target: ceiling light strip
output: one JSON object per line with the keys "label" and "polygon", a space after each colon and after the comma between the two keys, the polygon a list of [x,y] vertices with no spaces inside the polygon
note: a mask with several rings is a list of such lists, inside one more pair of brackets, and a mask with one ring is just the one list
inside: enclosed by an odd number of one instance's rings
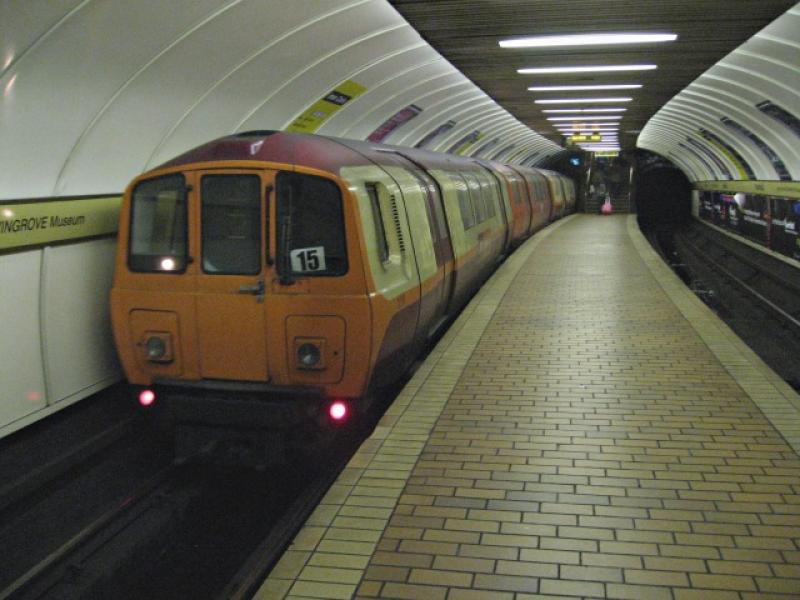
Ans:
{"label": "ceiling light strip", "polygon": [[550,86],[531,86],[527,88],[530,91],[542,92],[557,91],[588,91],[611,90],[636,89],[642,88],[643,84],[610,84],[608,85],[572,85]]}
{"label": "ceiling light strip", "polygon": [[575,103],[579,104],[586,103],[609,103],[620,102],[620,103],[633,101],[631,97],[612,97],[610,98],[575,98],[545,99],[537,99],[533,102],[536,104],[566,104]]}
{"label": "ceiling light strip", "polygon": [[569,113],[587,114],[596,113],[613,113],[626,112],[627,108],[587,108],[583,109],[577,108],[571,108],[569,109],[544,109],[540,112],[549,114],[562,113],[560,114]]}
{"label": "ceiling light strip", "polygon": [[578,121],[583,118],[586,121],[617,120],[623,119],[623,115],[597,115],[599,116],[581,117],[566,116],[560,117],[547,117],[547,121]]}
{"label": "ceiling light strip", "polygon": [[571,46],[632,44],[639,43],[654,43],[674,41],[677,39],[677,34],[671,33],[600,33],[596,34],[579,34],[563,35],[531,36],[498,41],[501,48],[525,48]]}
{"label": "ceiling light strip", "polygon": [[656,69],[658,65],[652,64],[633,64],[629,65],[598,65],[576,66],[538,67],[523,68],[516,71],[520,74],[546,74],[569,73],[604,72],[618,72],[629,71],[652,70]]}

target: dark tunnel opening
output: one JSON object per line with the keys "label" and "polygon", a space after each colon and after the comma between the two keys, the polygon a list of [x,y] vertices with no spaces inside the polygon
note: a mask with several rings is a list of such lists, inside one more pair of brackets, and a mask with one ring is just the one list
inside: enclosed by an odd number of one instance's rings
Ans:
{"label": "dark tunnel opening", "polygon": [[672,230],[689,222],[691,215],[691,185],[685,174],[661,156],[654,160],[652,155],[648,157],[639,157],[639,167],[636,171],[634,186],[639,225],[644,232],[656,229]]}

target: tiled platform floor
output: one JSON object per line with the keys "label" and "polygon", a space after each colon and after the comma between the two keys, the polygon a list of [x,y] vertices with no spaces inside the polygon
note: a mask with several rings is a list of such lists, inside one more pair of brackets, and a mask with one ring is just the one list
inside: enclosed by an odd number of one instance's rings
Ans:
{"label": "tiled platform floor", "polygon": [[632,217],[581,215],[562,221],[534,238],[511,257],[440,343],[338,480],[261,589],[256,598],[378,598],[449,600],[520,600],[578,598],[701,600],[800,598],[800,400],[675,279],[644,242]]}

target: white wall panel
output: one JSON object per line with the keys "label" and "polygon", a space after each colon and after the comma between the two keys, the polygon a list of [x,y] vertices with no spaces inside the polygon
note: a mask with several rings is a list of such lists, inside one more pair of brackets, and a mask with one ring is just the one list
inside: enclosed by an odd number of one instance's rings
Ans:
{"label": "white wall panel", "polygon": [[465,105],[458,110],[454,110],[450,113],[450,117],[457,122],[456,126],[448,132],[435,140],[429,147],[432,150],[445,152],[454,144],[458,142],[465,136],[480,128],[476,126],[476,121],[484,115],[487,110],[495,110],[504,111],[487,97],[484,99],[477,99]]}
{"label": "white wall panel", "polygon": [[47,403],[40,339],[39,289],[41,261],[41,251],[36,250],[12,255],[0,255],[0,272],[2,276],[0,287],[0,391],[0,431],[6,425],[44,408]]}
{"label": "white wall panel", "polygon": [[[427,109],[414,123],[414,127],[404,131],[402,136],[392,142],[402,145],[414,145],[430,132],[449,120],[454,120],[459,127],[458,119],[454,115],[481,98],[481,93],[473,87],[466,85],[456,85],[451,88],[438,91],[431,99]],[[429,147],[433,148],[439,141],[434,140],[434,144]]]}
{"label": "white wall panel", "polygon": [[[423,109],[423,114],[430,105],[430,99],[436,92],[451,86],[455,82],[463,83],[458,75],[449,70],[440,57],[429,63],[419,65],[381,86],[388,88],[381,102],[370,102],[360,110],[348,115],[350,123],[343,127],[340,135],[357,139],[365,139],[379,126],[389,118],[405,107],[414,104]],[[395,136],[400,133],[398,128],[390,136]]]}
{"label": "white wall panel", "polygon": [[63,19],[68,18],[71,12],[79,8],[87,0],[3,0],[0,4],[0,77],[7,68],[17,63],[45,37],[48,31],[57,26]]}
{"label": "white wall panel", "polygon": [[[109,99],[82,134],[64,168],[55,190],[57,194],[99,193],[119,189],[119,182],[129,180],[149,166],[162,141],[201,98],[255,54],[272,44],[284,33],[301,27],[312,16],[325,15],[325,0],[299,2],[305,10],[274,11],[268,20],[264,18],[264,2],[250,0],[230,3],[212,19],[196,23],[168,46],[151,55]],[[255,79],[250,105],[228,107],[228,115],[217,121],[206,119],[191,138],[183,141],[165,159],[206,141],[231,132],[230,126],[263,95],[264,91],[279,83],[270,78],[252,73]],[[136,37],[138,32],[131,29],[126,35]],[[270,53],[261,51],[261,60]],[[269,73],[270,69],[262,68],[261,73]],[[119,151],[124,140],[124,152]]]}
{"label": "white wall panel", "polygon": [[[379,33],[371,32],[361,37],[352,38],[359,32],[352,31],[341,40],[341,44],[334,48],[326,59],[316,59],[304,67],[290,86],[286,86],[262,104],[259,109],[237,127],[242,130],[258,128],[263,116],[273,111],[285,116],[285,120],[280,127],[285,128],[311,104],[324,96],[339,83],[346,80],[353,80],[370,90],[370,85],[378,83],[381,79],[380,74],[366,72],[353,66],[369,62],[369,58],[386,56],[387,49],[399,43],[406,47],[411,42],[408,29],[396,24]],[[343,110],[349,111],[353,105],[348,105]]]}
{"label": "white wall panel", "polygon": [[[766,161],[766,157],[753,144],[737,135],[732,129],[725,127],[720,119],[724,116],[737,113],[730,105],[714,102],[698,88],[690,93],[685,94],[677,103],[671,104],[664,114],[675,117],[672,125],[678,125],[684,122],[691,123],[693,127],[686,129],[686,133],[695,135],[699,142],[716,155],[724,154],[715,144],[711,143],[699,134],[701,128],[711,132],[728,145],[736,150],[752,169],[757,179],[778,179],[770,164]],[[719,110],[720,106],[724,108],[724,112]]]}
{"label": "white wall panel", "polygon": [[[352,79],[367,87],[366,93],[346,106],[321,127],[320,133],[364,138],[390,116],[408,104],[424,102],[423,121],[440,99],[430,93],[450,78],[472,91],[476,103],[489,98],[429,47],[386,0],[302,0],[288,5],[281,0],[192,0],[120,2],[65,0],[8,0],[0,5],[4,19],[0,19],[0,133],[0,199],[119,193],[134,176],[210,139],[245,129],[279,129],[344,80]],[[414,136],[417,140],[435,126],[431,120]],[[405,126],[390,141],[399,142]],[[427,78],[429,86],[416,85]],[[519,130],[530,131],[519,122]]]}
{"label": "white wall panel", "polygon": [[[429,79],[442,76],[446,72],[444,60],[426,44],[418,40],[408,47],[374,62],[356,75],[355,79],[369,88],[364,94],[354,99],[347,109],[336,114],[323,125],[318,133],[326,135],[356,137],[352,133],[355,123],[360,123],[367,136],[398,110],[406,106],[411,102],[398,106],[400,97],[420,79]],[[387,104],[397,109],[391,110],[386,108]]]}
{"label": "white wall panel", "polygon": [[3,109],[0,113],[0,129],[3,133],[0,149],[0,193],[5,199],[53,195],[58,175],[80,136],[106,102],[141,66],[183,34],[190,25],[205,18],[220,4],[220,0],[189,0],[171,3],[170,18],[152,19],[163,4],[158,0],[142,0],[137,2],[88,2],[49,34],[48,38],[27,53],[15,67],[16,73],[6,72],[3,81]]}
{"label": "white wall panel", "polygon": [[[691,179],[715,177],[688,150],[680,145],[688,134],[725,164],[731,164],[726,151],[699,135],[700,127],[712,132],[736,150],[753,170],[755,179],[776,180],[782,177],[772,160],[751,137],[724,124],[722,118],[727,117],[760,139],[780,159],[792,180],[800,179],[800,154],[797,150],[797,135],[787,126],[759,110],[757,105],[765,101],[770,101],[800,120],[800,5],[797,5],[720,61],[672,99],[654,115],[643,129],[637,141],[639,147],[652,150],[676,160]],[[675,137],[664,136],[664,131],[677,129],[684,135]],[[745,179],[746,175],[731,167],[735,177]]]}
{"label": "white wall panel", "polygon": [[108,297],[112,282],[116,244],[116,239],[101,239],[66,246],[50,247],[44,249],[42,293],[42,336],[47,372],[50,403],[73,400],[88,395],[122,377],[112,342]]}
{"label": "white wall panel", "polygon": [[[360,7],[371,0],[354,0],[347,2],[333,2],[326,0],[309,3],[296,3],[298,10],[284,11],[273,11],[281,19],[292,17],[291,23],[279,20],[277,29],[254,38],[258,43],[251,48],[250,53],[231,66],[229,71],[208,86],[188,105],[184,107],[181,115],[161,136],[156,144],[149,149],[144,168],[151,168],[187,150],[212,139],[240,130],[243,119],[255,111],[286,85],[310,60],[309,53],[323,37],[327,29],[326,21],[332,21],[342,27],[349,27]],[[274,110],[262,113],[263,120],[258,125],[258,129],[280,129],[290,116]],[[262,11],[268,10],[270,2],[257,2]],[[254,17],[256,24],[264,21]]]}

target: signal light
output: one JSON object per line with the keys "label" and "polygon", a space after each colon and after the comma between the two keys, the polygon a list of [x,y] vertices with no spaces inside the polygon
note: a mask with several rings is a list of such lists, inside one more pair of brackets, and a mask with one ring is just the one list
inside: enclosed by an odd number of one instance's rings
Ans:
{"label": "signal light", "polygon": [[333,421],[340,422],[346,418],[348,413],[348,409],[346,403],[342,401],[334,401],[329,408],[329,415]]}
{"label": "signal light", "polygon": [[138,398],[140,405],[144,407],[148,407],[152,405],[156,400],[156,396],[155,392],[149,389],[144,389],[146,390],[141,391]]}

